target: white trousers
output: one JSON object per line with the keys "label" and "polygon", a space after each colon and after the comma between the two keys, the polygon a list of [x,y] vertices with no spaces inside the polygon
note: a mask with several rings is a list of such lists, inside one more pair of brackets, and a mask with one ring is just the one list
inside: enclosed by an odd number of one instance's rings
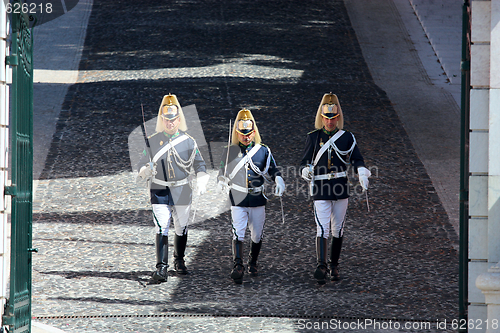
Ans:
{"label": "white trousers", "polygon": [[247,207],[231,206],[232,222],[233,236],[233,240],[243,241],[244,239],[247,225],[249,229],[251,234],[251,239],[254,243],[258,243],[262,240],[263,231],[265,220],[265,206],[251,207]]}
{"label": "white trousers", "polygon": [[329,238],[330,232],[334,237],[339,238],[343,236],[345,217],[348,205],[348,199],[332,200],[314,200],[314,209],[315,219],[317,226],[317,237]]}
{"label": "white trousers", "polygon": [[168,235],[168,233],[171,221],[174,223],[175,234],[179,236],[183,236],[187,233],[188,219],[189,221],[190,205],[174,205],[156,204],[152,204],[153,216],[153,220],[156,227],[156,233],[166,236]]}

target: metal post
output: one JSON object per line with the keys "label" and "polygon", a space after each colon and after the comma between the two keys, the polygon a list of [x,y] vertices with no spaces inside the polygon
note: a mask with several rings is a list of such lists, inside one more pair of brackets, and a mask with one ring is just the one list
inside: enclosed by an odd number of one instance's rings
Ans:
{"label": "metal post", "polygon": [[[8,185],[8,171],[9,131],[8,127],[9,123],[9,88],[8,67],[4,61],[2,61],[0,72],[0,190],[6,185]],[[0,315],[3,315],[4,308],[8,297],[7,291],[9,271],[8,270],[9,263],[8,228],[8,197],[0,194],[0,271]],[[9,56],[8,38],[9,36],[8,25],[8,17],[5,6],[5,1],[0,1],[0,55]]]}
{"label": "metal post", "polygon": [[[471,25],[470,4],[469,0],[465,0],[463,6],[462,44],[461,81],[461,128],[460,151],[460,202],[459,251],[459,320],[467,320],[468,298],[468,204],[469,172],[469,154],[468,150],[469,144],[470,83],[470,37]],[[466,327],[465,330],[460,330],[460,332],[467,332]]]}

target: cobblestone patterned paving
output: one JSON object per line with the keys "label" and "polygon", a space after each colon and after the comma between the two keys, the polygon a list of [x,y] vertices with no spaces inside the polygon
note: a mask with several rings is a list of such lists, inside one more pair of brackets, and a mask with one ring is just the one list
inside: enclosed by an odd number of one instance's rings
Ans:
{"label": "cobblestone patterned paving", "polygon": [[[140,316],[187,315],[273,317],[291,331],[298,329],[290,318],[391,318],[435,321],[458,318],[458,268],[457,239],[429,179],[385,93],[372,82],[342,1],[174,1],[167,3],[149,0],[139,2],[128,0],[111,1],[95,0],[89,23],[78,83],[69,88],[44,170],[41,175],[34,205],[34,246],[41,250],[33,259],[33,316],[67,331],[136,332],[156,332],[160,321],[164,330],[182,330],[182,320],[149,320]],[[204,154],[214,180],[222,143],[227,140],[227,124],[243,106],[253,110],[264,142],[270,146],[279,165],[283,168],[288,191],[283,199],[286,224],[282,224],[279,200],[269,201],[259,278],[245,277],[243,285],[235,285],[229,277],[231,266],[229,215],[222,196],[213,189],[196,201],[196,218],[189,231],[187,262],[191,274],[180,278],[172,273],[167,283],[152,284],[150,278],[154,265],[154,232],[146,191],[134,184],[126,139],[142,122],[140,105],[144,105],[147,120],[155,116],[163,94],[176,93],[182,106],[195,104],[207,144]],[[353,195],[349,206],[341,264],[342,281],[319,286],[312,276],[315,260],[315,227],[306,187],[295,171],[301,157],[306,134],[313,129],[314,116],[323,92],[337,93],[344,112],[346,128],[354,133],[367,163],[373,171],[369,194],[371,212],[367,212],[364,196]],[[256,320],[248,319],[235,328],[263,329]],[[208,319],[191,331],[207,329],[216,324]],[[92,323],[84,316],[118,316]]]}

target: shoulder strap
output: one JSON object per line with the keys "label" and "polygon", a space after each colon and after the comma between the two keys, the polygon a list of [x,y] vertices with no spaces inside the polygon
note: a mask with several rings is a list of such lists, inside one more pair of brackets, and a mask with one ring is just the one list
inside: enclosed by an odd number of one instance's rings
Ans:
{"label": "shoulder strap", "polygon": [[161,157],[164,154],[170,149],[181,142],[189,138],[187,135],[181,135],[160,149],[155,155],[152,160],[153,162],[157,162]]}
{"label": "shoulder strap", "polygon": [[337,139],[345,133],[345,131],[341,130],[340,130],[328,140],[321,148],[318,152],[314,160],[313,166],[316,166],[319,161],[319,160],[328,147],[334,143]]}
{"label": "shoulder strap", "polygon": [[237,172],[242,168],[244,164],[248,162],[248,159],[251,159],[252,156],[256,154],[256,152],[260,149],[261,145],[260,144],[256,144],[248,153],[248,154],[243,157],[237,164],[229,176],[229,179],[233,179]]}

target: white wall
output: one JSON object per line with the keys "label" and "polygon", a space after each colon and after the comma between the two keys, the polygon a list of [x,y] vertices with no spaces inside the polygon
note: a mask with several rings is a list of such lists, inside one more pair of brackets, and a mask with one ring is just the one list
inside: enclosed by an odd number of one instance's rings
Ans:
{"label": "white wall", "polygon": [[[470,139],[469,216],[469,293],[468,297],[470,302],[468,318],[474,320],[486,320],[488,315],[484,291],[492,300],[491,293],[495,288],[492,284],[492,267],[498,264],[500,260],[500,82],[500,0],[471,0],[472,17],[471,38],[471,81],[470,104]],[[475,284],[479,281],[483,292]],[[469,330],[474,332],[479,330]]]}

